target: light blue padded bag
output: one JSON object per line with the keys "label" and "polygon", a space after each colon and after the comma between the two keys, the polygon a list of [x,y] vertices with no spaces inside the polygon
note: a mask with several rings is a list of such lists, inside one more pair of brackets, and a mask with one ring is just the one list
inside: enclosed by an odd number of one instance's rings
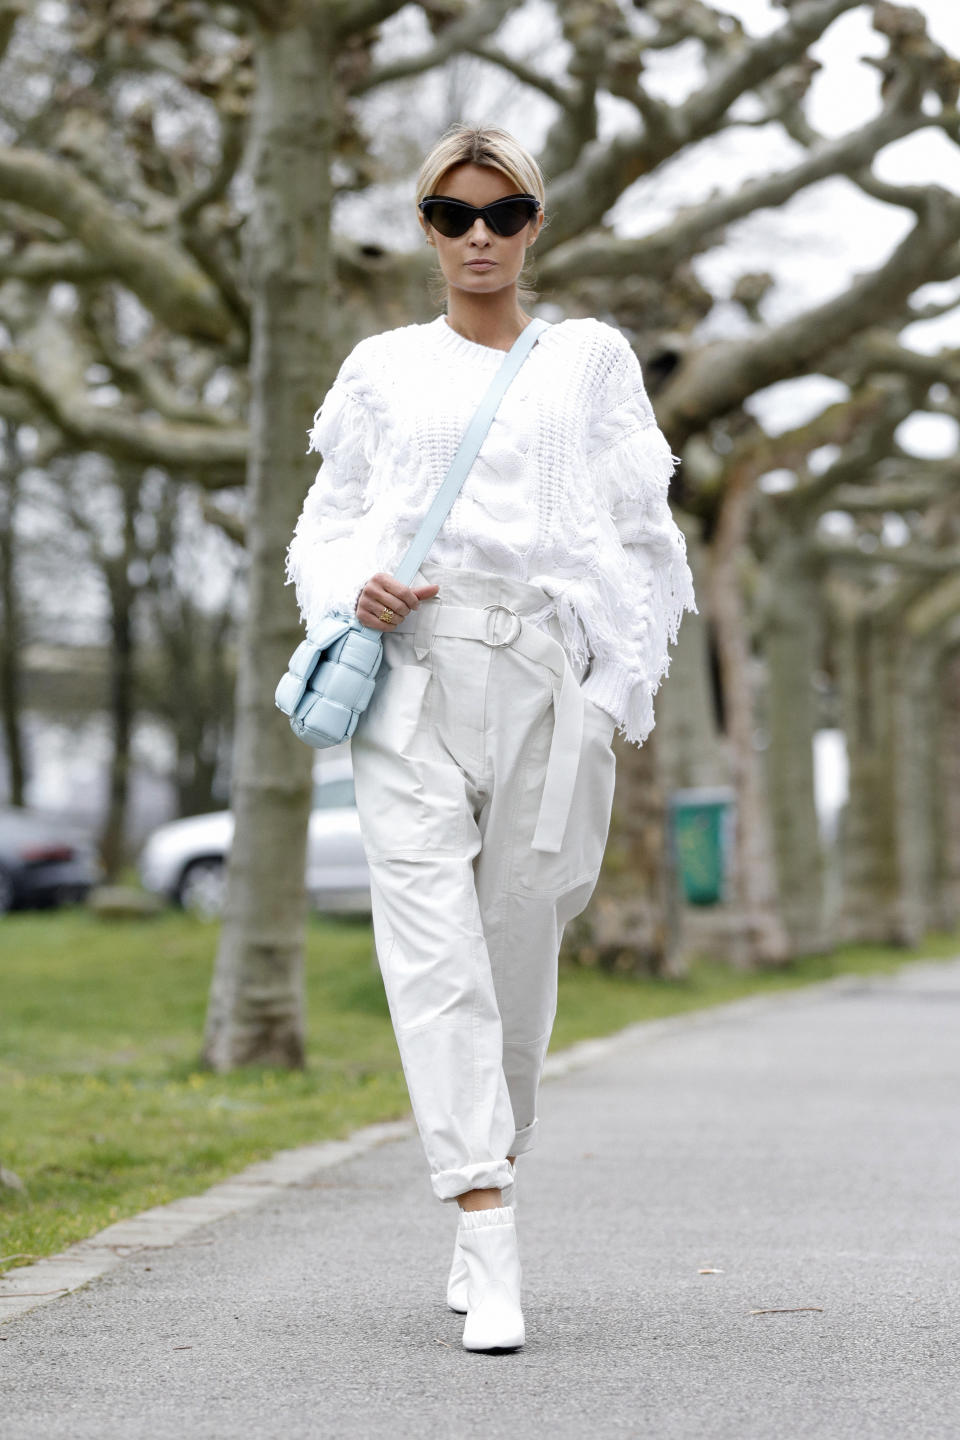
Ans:
{"label": "light blue padded bag", "polygon": [[[295,650],[275,693],[276,706],[289,717],[294,734],[316,749],[339,744],[354,734],[360,716],[370,701],[382,658],[383,632],[362,625],[357,618],[334,613],[325,617]],[[503,396],[541,333],[549,326],[547,321],[536,319],[527,324],[504,359],[470,423],[447,474],[394,576],[404,585],[412,584],[473,464]]]}

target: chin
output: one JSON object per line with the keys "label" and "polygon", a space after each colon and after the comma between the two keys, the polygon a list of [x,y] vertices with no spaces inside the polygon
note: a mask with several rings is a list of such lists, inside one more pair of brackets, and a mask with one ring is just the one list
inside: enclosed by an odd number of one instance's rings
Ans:
{"label": "chin", "polygon": [[448,284],[473,292],[492,292],[508,286],[512,283],[510,277],[504,275],[498,267],[490,271],[482,272],[473,272],[465,269],[458,274],[456,278],[448,278]]}

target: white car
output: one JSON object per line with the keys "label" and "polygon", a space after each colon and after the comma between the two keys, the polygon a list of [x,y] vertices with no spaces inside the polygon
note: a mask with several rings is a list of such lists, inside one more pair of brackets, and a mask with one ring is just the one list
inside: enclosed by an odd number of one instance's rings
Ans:
{"label": "white car", "polygon": [[[368,913],[370,908],[368,868],[361,841],[349,758],[337,758],[326,763],[315,775],[312,809],[309,822],[306,879],[308,893],[315,906],[324,911]],[[225,884],[225,863],[233,837],[234,819],[229,810],[184,818],[160,826],[148,837],[138,863],[144,888],[163,895],[191,912],[212,918],[222,912]]]}

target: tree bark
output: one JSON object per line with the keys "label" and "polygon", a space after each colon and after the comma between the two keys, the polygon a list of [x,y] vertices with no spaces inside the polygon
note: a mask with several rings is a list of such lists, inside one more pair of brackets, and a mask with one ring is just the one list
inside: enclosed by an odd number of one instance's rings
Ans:
{"label": "tree bark", "polygon": [[761,763],[755,744],[756,723],[749,632],[741,586],[740,564],[750,502],[752,475],[730,475],[712,549],[710,605],[715,631],[726,730],[730,744],[731,777],[736,796],[733,867],[735,902],[741,914],[741,935],[732,958],[750,966],[781,963],[788,955],[788,942],[779,913],[776,876],[772,854],[772,837]]}
{"label": "tree bark", "polygon": [[24,806],[26,771],[22,718],[23,683],[22,664],[22,618],[15,572],[16,552],[15,516],[18,486],[18,473],[12,447],[7,439],[0,468],[0,508],[0,606],[3,610],[0,628],[0,704],[8,774],[9,802],[15,806]]}
{"label": "tree bark", "polygon": [[257,88],[251,135],[255,158],[253,204],[247,239],[252,306],[248,602],[238,661],[233,797],[236,831],[229,865],[226,909],[212,983],[203,1050],[205,1064],[222,1071],[247,1063],[299,1067],[305,1064],[304,950],[306,829],[310,803],[311,751],[297,742],[274,706],[273,691],[300,636],[293,593],[284,586],[283,561],[308,482],[304,437],[310,418],[335,369],[328,342],[331,266],[329,230],[334,132],[332,65],[335,51],[324,6],[288,6],[281,29],[260,28],[256,41]]}
{"label": "tree bark", "polygon": [[895,816],[900,893],[897,906],[900,933],[905,944],[919,945],[935,911],[936,873],[935,838],[937,828],[935,819],[938,779],[935,767],[938,649],[934,639],[908,640],[905,635],[897,647],[899,670],[893,676],[898,755]]}
{"label": "tree bark", "polygon": [[131,751],[135,713],[135,643],[133,610],[136,592],[130,578],[130,567],[137,553],[135,529],[139,494],[139,475],[120,473],[123,514],[123,541],[120,555],[102,559],[110,602],[109,711],[112,739],[106,815],[100,842],[101,857],[107,879],[114,879],[123,864],[131,765]]}
{"label": "tree bark", "polygon": [[768,740],[766,772],[781,916],[794,954],[814,953],[826,949],[823,860],[815,801],[813,747],[818,714],[813,679],[819,666],[821,649],[820,578],[803,536],[790,531],[778,536],[766,561],[768,595],[761,638],[767,665],[767,702]]}
{"label": "tree bark", "polygon": [[904,911],[898,805],[902,789],[903,748],[898,690],[903,680],[902,638],[889,616],[877,617],[857,606],[853,613],[842,617],[839,643],[842,711],[849,760],[849,797],[843,824],[842,847],[843,899],[841,925],[844,938],[850,941],[910,945],[920,937]]}
{"label": "tree bark", "polygon": [[173,721],[176,744],[176,779],[178,814],[185,817],[219,808],[214,790],[222,750],[231,728],[229,706],[232,687],[225,647],[230,626],[227,613],[215,617],[199,616],[194,613],[195,628],[200,630],[202,641],[185,637],[192,646],[187,658],[191,683],[190,703],[178,705]]}
{"label": "tree bark", "polygon": [[940,929],[953,930],[960,920],[960,647],[955,646],[944,655],[940,671],[937,740],[935,759],[938,780],[937,791],[937,838],[935,848],[937,868],[937,884],[933,923]]}
{"label": "tree bark", "polygon": [[617,743],[617,787],[604,865],[590,907],[568,928],[563,951],[578,963],[609,971],[652,974],[677,973],[678,938],[676,893],[668,855],[666,798],[657,755],[656,730],[641,747]]}
{"label": "tree bark", "polygon": [[220,808],[213,790],[225,743],[232,732],[231,706],[234,688],[232,669],[232,616],[227,608],[217,614],[206,614],[172,588],[162,599],[163,613],[158,620],[159,638],[147,692],[154,708],[165,717],[176,744],[175,778],[178,816],[189,816]]}
{"label": "tree bark", "polygon": [[728,783],[728,761],[726,748],[720,728],[712,644],[706,554],[698,538],[687,531],[688,558],[694,578],[698,610],[685,615],[671,659],[669,676],[658,693],[656,703],[658,750],[661,772],[667,792],[679,788],[711,786]]}

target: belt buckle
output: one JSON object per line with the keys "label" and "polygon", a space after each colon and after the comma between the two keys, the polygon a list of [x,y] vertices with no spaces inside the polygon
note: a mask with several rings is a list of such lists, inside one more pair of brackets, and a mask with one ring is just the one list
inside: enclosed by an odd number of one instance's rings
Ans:
{"label": "belt buckle", "polygon": [[[485,635],[482,640],[491,648],[500,648],[512,644],[520,635],[523,623],[521,617],[509,607],[502,604],[496,603],[483,607],[485,613],[491,611],[502,611],[512,617],[515,622],[515,628],[508,636],[500,640],[493,638],[489,640]],[[495,634],[495,618],[490,626],[491,634]]]}

